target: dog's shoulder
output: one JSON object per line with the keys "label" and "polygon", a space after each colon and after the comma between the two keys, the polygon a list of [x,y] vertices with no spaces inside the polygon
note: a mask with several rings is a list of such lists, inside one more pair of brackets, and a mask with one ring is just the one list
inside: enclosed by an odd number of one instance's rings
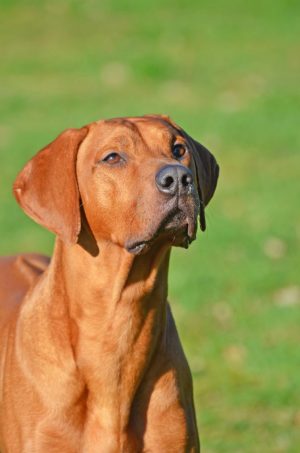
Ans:
{"label": "dog's shoulder", "polygon": [[35,254],[24,254],[20,255],[3,257],[0,258],[0,305],[1,319],[2,321],[20,304],[29,288],[33,285],[40,275],[47,269],[50,259],[46,256]]}

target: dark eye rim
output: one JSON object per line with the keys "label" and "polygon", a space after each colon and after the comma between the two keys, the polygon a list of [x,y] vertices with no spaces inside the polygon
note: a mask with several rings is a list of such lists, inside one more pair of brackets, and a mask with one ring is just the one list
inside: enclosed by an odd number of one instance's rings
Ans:
{"label": "dark eye rim", "polygon": [[[178,160],[179,160],[183,159],[186,155],[188,150],[187,149],[186,145],[182,143],[175,143],[174,145],[173,143],[172,153],[174,157]],[[181,148],[179,149],[183,150],[183,153],[178,155],[176,155],[175,150]]]}
{"label": "dark eye rim", "polygon": [[[119,165],[125,163],[125,158],[119,153],[115,151],[112,151],[102,158],[100,162],[110,165]],[[114,159],[115,158],[117,159]]]}

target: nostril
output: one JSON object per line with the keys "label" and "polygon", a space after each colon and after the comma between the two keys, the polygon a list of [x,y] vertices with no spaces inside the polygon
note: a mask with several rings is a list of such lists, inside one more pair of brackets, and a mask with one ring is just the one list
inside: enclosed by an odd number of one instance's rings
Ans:
{"label": "nostril", "polygon": [[[183,175],[188,173],[187,169],[179,165],[166,165],[158,171],[155,177],[157,187],[160,192],[170,195],[174,196],[177,192],[185,186],[181,180]],[[188,188],[188,182],[186,186]]]}
{"label": "nostril", "polygon": [[193,180],[192,181],[192,176],[189,174],[187,173],[183,175],[181,179],[182,185],[186,187],[187,186],[191,184],[192,184]]}
{"label": "nostril", "polygon": [[166,176],[162,182],[162,186],[165,188],[167,188],[171,187],[171,186],[174,182],[174,178],[171,176],[167,176],[167,178]]}

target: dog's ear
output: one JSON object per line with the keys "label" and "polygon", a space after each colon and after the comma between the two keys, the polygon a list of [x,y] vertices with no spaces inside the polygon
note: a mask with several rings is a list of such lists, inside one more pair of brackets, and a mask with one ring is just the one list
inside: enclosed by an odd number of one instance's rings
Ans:
{"label": "dog's ear", "polygon": [[76,173],[76,166],[77,154],[79,146],[88,133],[88,127],[78,129],[69,129],[60,134],[54,141],[44,148],[29,161],[17,177],[13,186],[13,192],[18,202],[27,215],[40,224],[56,234],[66,243],[76,243],[80,231],[81,223],[80,217],[79,194]]}
{"label": "dog's ear", "polygon": [[205,210],[215,191],[219,174],[219,166],[217,163],[215,158],[210,151],[191,137],[167,115],[152,115],[150,116],[159,118],[168,123],[173,127],[178,130],[178,132],[186,138],[190,146],[192,153],[196,171],[197,177],[198,190],[200,201],[200,226],[202,231],[205,231],[206,227]]}
{"label": "dog's ear", "polygon": [[202,231],[205,231],[206,227],[205,212],[205,208],[208,204],[212,197],[215,191],[217,184],[219,173],[219,166],[214,156],[205,147],[189,136],[185,132],[185,134],[189,141],[191,148],[196,170],[197,177],[198,189],[200,201],[200,226]]}

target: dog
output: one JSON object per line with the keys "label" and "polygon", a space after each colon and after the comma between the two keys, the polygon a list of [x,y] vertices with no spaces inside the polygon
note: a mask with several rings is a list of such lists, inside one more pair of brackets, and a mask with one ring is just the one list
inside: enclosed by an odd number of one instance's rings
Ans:
{"label": "dog", "polygon": [[57,235],[52,259],[33,254],[1,258],[0,264],[0,453],[136,453],[140,452],[163,453],[200,452],[194,405],[191,373],[181,345],[167,298],[169,257],[172,246],[187,247],[196,237],[198,216],[201,229],[205,230],[205,209],[215,191],[219,172],[218,164],[211,153],[165,115],[146,115],[139,117],[117,118],[95,122],[79,129],[68,129],[33,157],[18,175],[13,187],[14,194],[20,206],[31,218]]}

